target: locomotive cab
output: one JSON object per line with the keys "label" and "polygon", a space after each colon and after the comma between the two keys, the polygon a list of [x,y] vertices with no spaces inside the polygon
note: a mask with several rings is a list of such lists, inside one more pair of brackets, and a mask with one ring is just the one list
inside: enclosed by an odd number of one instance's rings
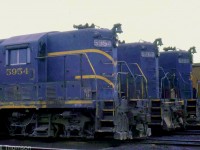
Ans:
{"label": "locomotive cab", "polygon": [[41,75],[44,74],[44,71],[41,72],[39,69],[41,65],[38,61],[37,56],[38,58],[38,53],[40,50],[40,45],[39,45],[45,38],[46,33],[42,33],[40,34],[36,34],[28,35],[13,37],[4,40],[0,45],[1,52],[0,56],[2,61],[1,62],[0,66],[2,69],[0,74],[1,78],[0,78],[2,94],[1,96],[1,100],[6,101],[14,101],[33,100],[37,100],[37,98],[33,91],[35,91],[37,87],[36,88],[35,82],[36,84],[40,80],[40,76],[38,75],[39,71]]}

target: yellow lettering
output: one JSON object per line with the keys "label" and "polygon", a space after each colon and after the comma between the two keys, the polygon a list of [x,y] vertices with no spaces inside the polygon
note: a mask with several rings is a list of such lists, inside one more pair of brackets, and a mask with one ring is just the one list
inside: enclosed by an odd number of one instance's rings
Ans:
{"label": "yellow lettering", "polygon": [[29,74],[28,68],[25,68],[25,74]]}
{"label": "yellow lettering", "polygon": [[6,74],[7,76],[14,75],[24,75],[22,74],[28,75],[29,73],[29,69],[27,68],[22,69],[24,68],[13,68],[11,69],[6,69]]}
{"label": "yellow lettering", "polygon": [[12,75],[16,75],[17,71],[14,67],[12,70]]}
{"label": "yellow lettering", "polygon": [[11,75],[11,69],[6,69],[6,75],[9,75],[7,76]]}
{"label": "yellow lettering", "polygon": [[17,68],[17,73],[18,75],[22,75],[23,73],[22,68]]}

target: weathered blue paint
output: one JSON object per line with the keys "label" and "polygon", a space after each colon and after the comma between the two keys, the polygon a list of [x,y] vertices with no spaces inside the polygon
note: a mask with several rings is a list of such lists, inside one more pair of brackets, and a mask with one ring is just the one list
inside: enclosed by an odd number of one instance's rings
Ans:
{"label": "weathered blue paint", "polygon": [[160,54],[159,61],[160,67],[161,67],[163,71],[162,71],[160,71],[160,78],[164,77],[163,70],[166,73],[164,74],[168,74],[168,79],[169,77],[170,83],[166,79],[164,83],[163,81],[163,86],[162,97],[164,93],[169,99],[170,91],[173,88],[175,91],[176,97],[179,98],[188,99],[192,98],[192,82],[190,78],[190,77],[192,70],[191,54],[187,51],[180,50],[178,51],[173,51],[161,52]]}
{"label": "weathered blue paint", "polygon": [[[159,96],[159,91],[158,84],[159,80],[158,75],[158,50],[157,46],[152,43],[148,42],[143,42],[139,43],[131,43],[123,44],[119,45],[119,49],[118,53],[119,61],[125,61],[129,64],[128,65],[135,76],[135,78],[137,78],[135,82],[136,83],[136,87],[135,88],[133,87],[134,90],[131,91],[137,90],[138,91],[135,96],[136,99],[140,94],[141,96],[141,77],[137,76],[142,74],[141,73],[137,67],[138,66],[131,64],[133,63],[137,63],[140,67],[147,79],[147,95],[148,93],[147,97],[150,98],[158,98]],[[124,65],[124,71],[127,71],[127,69]]]}
{"label": "weathered blue paint", "polygon": [[[23,101],[36,101],[40,100],[44,101],[57,100],[61,101],[74,100],[92,100],[90,101],[100,100],[117,99],[116,82],[116,77],[117,67],[115,63],[117,60],[117,50],[114,46],[116,41],[115,41],[113,32],[111,30],[103,29],[86,29],[63,32],[54,32],[25,35],[13,37],[0,41],[0,59],[1,61],[0,66],[1,70],[0,75],[0,98],[2,102]],[[31,63],[23,65],[6,65],[6,51],[10,48],[24,46],[31,49]],[[60,107],[90,107],[86,104],[66,104],[64,105],[60,105]],[[27,72],[20,74],[11,74],[7,71],[18,69],[27,70]],[[86,78],[89,75],[97,75],[103,77],[99,79],[91,78]],[[75,76],[85,76],[85,78],[79,79]],[[95,107],[93,103],[90,106]],[[80,51],[80,53],[76,53],[76,51]],[[59,54],[63,52],[67,54]],[[68,54],[69,51],[73,54]],[[53,105],[46,105],[49,106],[53,107]],[[96,42],[100,40],[100,43]]]}

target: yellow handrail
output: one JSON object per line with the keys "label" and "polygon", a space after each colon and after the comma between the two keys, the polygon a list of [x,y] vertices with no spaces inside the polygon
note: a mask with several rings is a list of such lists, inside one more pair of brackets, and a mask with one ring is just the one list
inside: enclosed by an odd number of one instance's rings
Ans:
{"label": "yellow handrail", "polygon": [[139,63],[129,63],[137,66],[140,72],[144,78],[146,83],[146,91],[148,94],[148,86],[147,88],[148,84],[147,86],[148,82],[148,81],[141,68],[138,64]]}

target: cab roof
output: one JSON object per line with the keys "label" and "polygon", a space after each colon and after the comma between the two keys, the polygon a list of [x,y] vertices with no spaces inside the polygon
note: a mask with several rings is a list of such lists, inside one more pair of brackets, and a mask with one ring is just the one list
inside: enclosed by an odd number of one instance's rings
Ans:
{"label": "cab roof", "polygon": [[6,39],[0,44],[4,46],[9,45],[19,44],[26,43],[32,43],[37,41],[45,35],[49,33],[47,32],[43,32],[45,33],[39,33],[33,34],[23,35],[11,37],[7,39]]}

